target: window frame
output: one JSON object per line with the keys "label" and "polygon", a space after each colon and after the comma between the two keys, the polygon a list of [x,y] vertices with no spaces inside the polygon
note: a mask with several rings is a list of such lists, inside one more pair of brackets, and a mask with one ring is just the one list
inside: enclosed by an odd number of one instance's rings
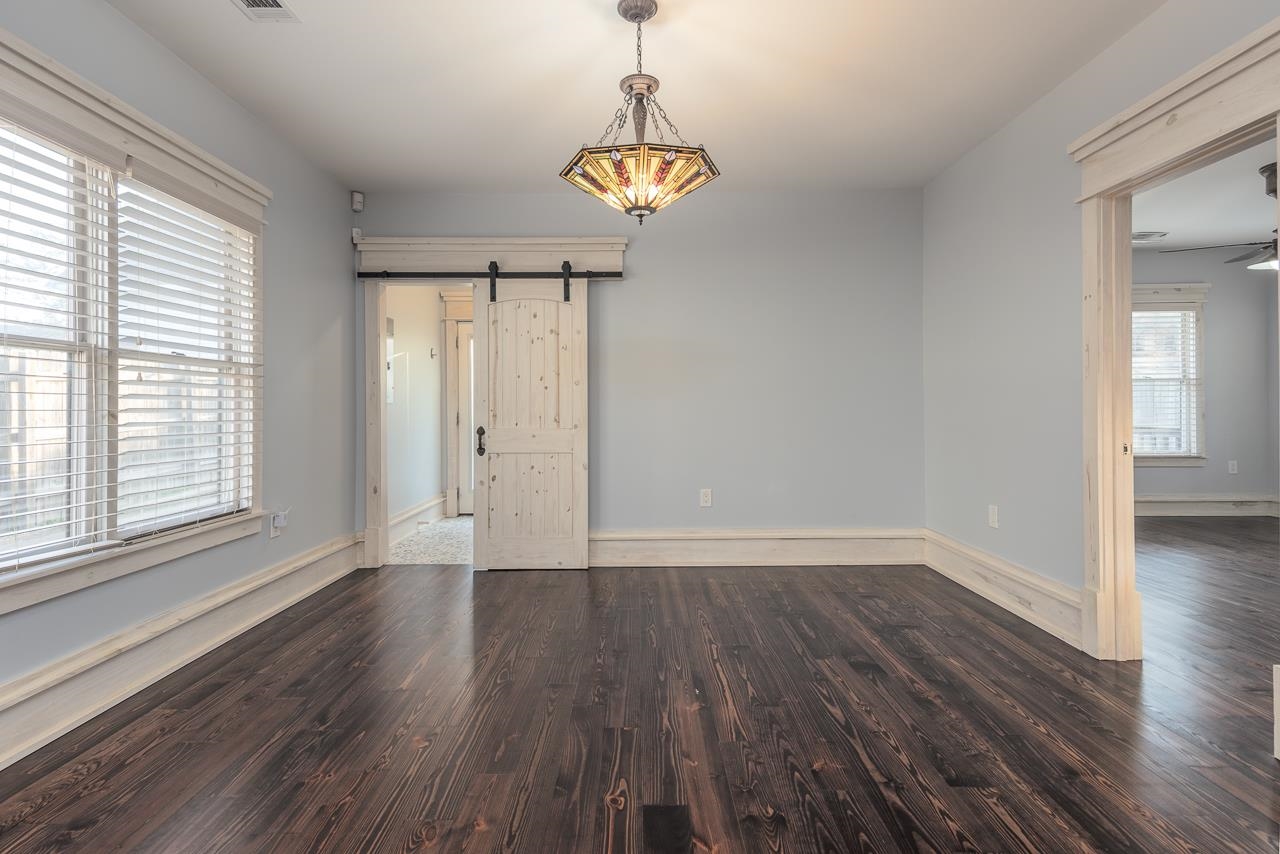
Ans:
{"label": "window frame", "polygon": [[1134,285],[1132,289],[1131,322],[1133,314],[1140,311],[1165,311],[1188,312],[1194,315],[1197,373],[1195,411],[1196,419],[1196,452],[1191,454],[1140,454],[1134,449],[1133,459],[1135,467],[1203,467],[1207,465],[1206,406],[1206,381],[1204,337],[1204,308],[1210,283],[1172,283],[1164,284]]}
{"label": "window frame", "polygon": [[[0,27],[0,116],[20,127],[110,169],[119,176],[134,179],[245,230],[254,236],[253,279],[259,302],[259,348],[265,351],[263,259],[264,212],[272,197],[268,188],[151,119]],[[250,507],[227,515],[155,532],[129,541],[114,539],[0,571],[0,615],[232,541],[263,534],[263,407],[260,397],[253,412]],[[258,382],[262,383],[266,360],[259,356]],[[73,353],[85,345],[75,341],[62,348]]]}

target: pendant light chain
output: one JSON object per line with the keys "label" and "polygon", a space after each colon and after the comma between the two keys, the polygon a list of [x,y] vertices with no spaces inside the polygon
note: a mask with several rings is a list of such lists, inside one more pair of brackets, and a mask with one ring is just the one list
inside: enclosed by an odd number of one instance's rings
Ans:
{"label": "pendant light chain", "polygon": [[678,129],[669,118],[666,112],[654,96],[650,95],[649,100],[656,109],[658,114],[674,136],[680,140],[681,144],[687,147],[692,147],[690,143],[681,135]]}
{"label": "pendant light chain", "polygon": [[636,29],[636,50],[637,62],[636,69],[637,73],[643,73],[642,64],[642,23],[637,22]]}
{"label": "pendant light chain", "polygon": [[616,144],[620,136],[622,130],[625,126],[628,112],[633,100],[632,96],[626,96],[622,106],[617,109],[615,115],[598,140],[596,144],[597,147],[602,146],[612,130],[612,139],[611,144]]}
{"label": "pendant light chain", "polygon": [[634,96],[628,94],[624,99],[623,106],[619,108],[617,122],[613,129],[613,133],[611,145],[617,146],[622,132],[626,125],[628,114],[635,100]]}
{"label": "pendant light chain", "polygon": [[[659,122],[656,110],[650,110],[647,116],[652,120],[652,124],[660,144],[665,145],[666,141],[662,128]],[[656,105],[651,96],[650,101]]]}

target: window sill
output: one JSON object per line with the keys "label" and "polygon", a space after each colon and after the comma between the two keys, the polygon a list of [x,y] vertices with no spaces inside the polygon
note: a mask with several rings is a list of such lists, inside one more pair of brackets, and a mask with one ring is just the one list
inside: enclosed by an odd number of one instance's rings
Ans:
{"label": "window sill", "polygon": [[198,552],[208,548],[261,533],[264,512],[256,511],[194,526],[146,540],[86,555],[81,555],[0,574],[0,615],[11,612]]}
{"label": "window sill", "polygon": [[1135,456],[1134,461],[1135,467],[1203,467],[1207,465],[1207,457],[1203,456]]}

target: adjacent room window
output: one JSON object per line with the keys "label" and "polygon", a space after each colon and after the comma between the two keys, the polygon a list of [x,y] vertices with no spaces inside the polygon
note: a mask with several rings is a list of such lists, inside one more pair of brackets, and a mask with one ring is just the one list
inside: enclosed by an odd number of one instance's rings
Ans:
{"label": "adjacent room window", "polygon": [[1202,326],[1205,286],[1164,286],[1135,288],[1132,331],[1133,444],[1135,457],[1149,459],[1170,458],[1196,459],[1203,456],[1204,392],[1202,364]]}
{"label": "adjacent room window", "polygon": [[107,547],[203,520],[250,509],[253,505],[255,436],[260,409],[261,332],[253,234],[18,127],[0,122],[0,432],[0,570],[90,549]]}

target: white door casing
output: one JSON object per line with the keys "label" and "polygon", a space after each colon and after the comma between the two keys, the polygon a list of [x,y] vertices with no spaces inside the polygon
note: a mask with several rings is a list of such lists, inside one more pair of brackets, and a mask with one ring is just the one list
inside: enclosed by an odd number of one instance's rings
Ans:
{"label": "white door casing", "polygon": [[[552,550],[567,552],[562,543],[553,548],[531,542],[524,566],[587,566],[586,393],[586,311],[587,283],[616,282],[623,278],[626,237],[373,237],[360,235],[356,240],[359,276],[364,288],[365,393],[364,422],[365,525],[360,562],[361,567],[379,567],[389,550],[387,525],[385,400],[383,396],[385,364],[381,348],[385,342],[385,282],[456,285],[456,302],[445,289],[446,324],[472,319],[473,301],[475,310],[475,372],[484,377],[481,315],[487,317],[491,263],[501,271],[496,285],[500,296],[509,296],[511,287],[540,287],[543,296],[563,300],[563,278],[557,272],[553,283],[539,279],[523,279],[521,275],[558,271],[568,261],[575,277],[570,288],[576,323],[582,324],[581,377],[581,455],[571,449],[568,453],[581,458],[584,467],[574,473],[570,491],[579,493],[572,525],[574,560],[561,564],[546,557]],[[477,537],[475,566],[486,567],[485,558],[487,541]],[[474,431],[467,442],[447,442],[446,447],[474,453]],[[485,472],[477,470],[476,510],[488,507],[480,493]],[[457,514],[456,490],[446,489],[446,512]],[[475,413],[488,412],[478,398],[484,384],[477,382]],[[446,430],[455,430],[460,419],[447,419]],[[448,370],[446,382],[452,385],[457,374]],[[458,465],[447,465],[446,472],[457,473]],[[414,271],[460,271],[454,274]]]}
{"label": "white door casing", "polygon": [[[587,281],[575,278],[571,285],[571,300],[564,301],[563,281],[532,279],[499,282],[496,301],[483,300],[481,288],[474,307],[475,365],[475,425],[472,451],[477,453],[475,507],[475,566],[491,569],[587,568],[588,472]],[[483,428],[484,455],[479,455],[477,432]]]}
{"label": "white door casing", "polygon": [[1280,101],[1280,21],[1279,17],[1073,142],[1067,150],[1080,166],[1082,211],[1084,451],[1084,577],[1082,631],[1085,652],[1103,660],[1129,660],[1142,658],[1141,598],[1136,584],[1132,443],[1131,322],[1131,201],[1133,193],[1182,175],[1276,135]]}
{"label": "white door casing", "polygon": [[474,435],[475,417],[473,402],[473,324],[469,322],[458,323],[456,369],[457,373],[458,405],[460,428],[457,433],[457,440],[460,445],[454,458],[458,461],[459,469],[457,473],[458,491],[458,513],[471,515],[474,511],[474,479],[476,456],[469,446]]}
{"label": "white door casing", "polygon": [[451,518],[460,515],[462,471],[471,472],[471,378],[469,369],[461,370],[460,330],[465,323],[470,334],[473,284],[469,282],[464,285],[446,286],[441,289],[440,296],[443,303],[445,345],[443,349],[444,423],[445,516]]}

